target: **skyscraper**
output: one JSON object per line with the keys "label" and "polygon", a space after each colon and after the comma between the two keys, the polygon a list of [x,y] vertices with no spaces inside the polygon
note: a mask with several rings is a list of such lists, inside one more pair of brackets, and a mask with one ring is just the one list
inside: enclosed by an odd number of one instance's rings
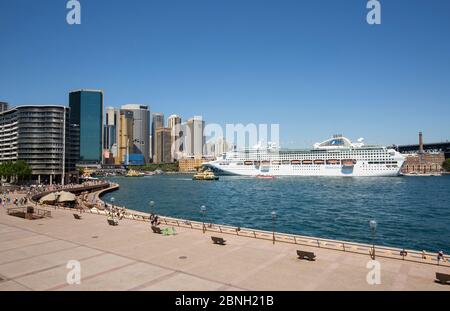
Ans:
{"label": "skyscraper", "polygon": [[206,143],[205,146],[205,155],[216,158],[220,156],[229,151],[230,151],[230,145],[225,139],[222,135],[221,137],[217,137],[215,140],[211,140]]}
{"label": "skyscraper", "polygon": [[150,132],[150,111],[148,107],[149,106],[131,104],[129,105],[123,105],[120,109],[130,111],[133,113],[133,139],[130,143],[131,153],[137,155],[142,155],[144,158],[147,164],[150,160],[150,144],[149,140]]}
{"label": "skyscraper", "polygon": [[155,151],[154,163],[169,163],[173,162],[172,149],[171,151],[172,143],[172,132],[170,128],[160,128],[162,127],[156,129]]}
{"label": "skyscraper", "polygon": [[177,115],[172,115],[168,117],[168,128],[173,129],[177,127],[177,125],[180,125],[181,123],[181,117],[180,117]]}
{"label": "skyscraper", "polygon": [[204,132],[205,124],[201,116],[196,116],[188,120],[184,128],[185,130],[185,136],[184,140],[185,144],[185,154],[190,157],[197,159],[201,159],[203,157],[203,153],[205,142]]}
{"label": "skyscraper", "polygon": [[180,117],[176,115],[171,115],[168,119],[168,128],[171,129],[172,145],[171,150],[172,158],[172,162],[174,161],[173,160],[181,158],[182,154],[183,148],[182,138],[183,134],[181,122],[181,117]]}
{"label": "skyscraper", "polygon": [[106,132],[104,136],[106,141],[104,143],[105,149],[107,149],[114,159],[118,157],[118,146],[119,132],[120,114],[120,110],[112,107],[108,107],[106,114],[106,121],[105,130]]}
{"label": "skyscraper", "polygon": [[100,90],[85,90],[83,89],[70,92],[69,96],[70,116],[71,124],[79,126],[80,136],[80,155],[79,159],[80,163],[89,164],[99,164],[102,162],[103,140],[103,92]]}
{"label": "skyscraper", "polygon": [[126,110],[120,110],[119,132],[118,143],[118,154],[115,160],[115,164],[128,164],[128,157],[130,153],[131,149],[131,144],[133,140],[133,112]]}
{"label": "skyscraper", "polygon": [[118,109],[114,109],[113,107],[108,107],[107,109],[106,116],[105,133],[104,138],[105,136],[104,147],[105,149],[112,150],[113,144],[117,144],[118,130],[118,124],[120,116],[120,113]]}
{"label": "skyscraper", "polygon": [[156,129],[164,127],[164,115],[161,113],[153,113],[152,116],[152,128],[151,132],[152,140],[151,146],[152,152],[152,158],[154,161],[155,155],[155,149],[156,133]]}

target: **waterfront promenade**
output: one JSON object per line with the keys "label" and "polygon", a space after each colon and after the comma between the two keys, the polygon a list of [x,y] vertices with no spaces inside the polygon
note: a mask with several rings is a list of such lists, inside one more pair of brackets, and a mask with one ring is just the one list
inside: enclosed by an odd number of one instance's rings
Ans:
{"label": "waterfront promenade", "polygon": [[[105,216],[83,213],[82,220],[75,220],[71,211],[47,208],[52,214],[52,218],[31,221],[6,215],[5,208],[0,213],[0,290],[446,290],[450,290],[450,285],[442,285],[434,282],[436,272],[450,273],[450,268],[427,264],[377,257],[381,265],[381,285],[369,285],[366,280],[369,269],[365,267],[370,259],[367,255],[286,243],[277,243],[273,245],[271,241],[234,235],[207,232],[183,227],[176,229],[177,235],[166,236],[152,233],[148,222],[136,221],[127,219],[121,220],[119,226],[108,226]],[[81,285],[68,285],[65,277],[69,271],[66,267],[69,260],[78,260],[81,264]],[[297,260],[296,249],[315,252],[317,260],[312,262]],[[227,246],[212,245],[210,235],[225,237]]]}

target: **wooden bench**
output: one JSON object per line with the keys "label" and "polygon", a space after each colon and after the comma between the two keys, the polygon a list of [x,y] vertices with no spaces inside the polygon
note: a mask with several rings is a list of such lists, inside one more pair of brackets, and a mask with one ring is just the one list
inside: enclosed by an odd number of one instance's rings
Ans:
{"label": "wooden bench", "polygon": [[222,238],[218,237],[211,237],[212,240],[214,244],[222,245],[226,245],[226,241]]}
{"label": "wooden bench", "polygon": [[76,220],[80,220],[83,218],[81,216],[77,214],[73,214],[73,216]]}
{"label": "wooden bench", "polygon": [[109,218],[108,217],[107,221],[109,225],[113,226],[117,226],[118,224],[118,220]]}
{"label": "wooden bench", "polygon": [[436,273],[436,281],[437,281],[443,284],[448,284],[449,281],[450,283],[450,275],[442,273]]}
{"label": "wooden bench", "polygon": [[162,234],[163,233],[161,229],[160,228],[155,226],[151,226],[151,228],[153,232],[154,233],[158,234]]}
{"label": "wooden bench", "polygon": [[310,261],[314,261],[316,257],[316,256],[313,252],[309,252],[297,250],[297,254],[299,259],[306,259]]}

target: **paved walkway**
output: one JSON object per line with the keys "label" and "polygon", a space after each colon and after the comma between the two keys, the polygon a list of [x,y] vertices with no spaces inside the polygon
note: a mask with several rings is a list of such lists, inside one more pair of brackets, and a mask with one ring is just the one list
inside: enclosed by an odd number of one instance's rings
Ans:
{"label": "paved walkway", "polygon": [[[168,236],[152,234],[148,223],[124,220],[116,227],[108,226],[104,216],[83,213],[83,220],[75,220],[71,212],[62,210],[51,210],[53,218],[30,221],[6,215],[4,208],[0,213],[0,290],[450,290],[450,285],[441,285],[434,282],[435,272],[450,273],[449,268],[390,259],[380,258],[381,268],[381,285],[369,285],[366,280],[368,256],[315,248],[301,247],[317,254],[317,260],[313,262],[297,260],[296,251],[301,246],[279,243],[274,245],[268,241],[229,235],[223,235],[227,242],[226,247],[211,244],[210,234],[204,234],[200,231],[184,228],[176,228],[178,235]],[[69,260],[78,260],[81,264],[81,285],[70,285],[66,283],[66,276],[69,271],[66,267]]]}

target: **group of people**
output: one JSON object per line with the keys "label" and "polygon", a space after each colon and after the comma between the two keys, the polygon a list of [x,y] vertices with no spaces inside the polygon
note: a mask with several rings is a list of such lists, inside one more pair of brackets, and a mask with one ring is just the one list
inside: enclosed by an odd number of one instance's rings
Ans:
{"label": "group of people", "polygon": [[[437,255],[437,259],[438,265],[440,261],[445,261],[444,253],[443,251],[439,251]],[[426,260],[427,259],[427,255],[424,249],[422,252],[422,259]]]}
{"label": "group of people", "polygon": [[158,216],[153,214],[151,214],[150,217],[150,222],[152,226],[158,226],[160,225],[160,221]]}
{"label": "group of people", "polygon": [[17,193],[15,191],[13,192],[9,192],[5,191],[0,197],[0,204],[3,208],[10,207],[19,207],[23,206],[27,204],[29,200],[28,197],[22,197],[18,198],[13,195]]}
{"label": "group of people", "polygon": [[120,207],[112,206],[108,208],[110,217],[116,217],[120,220],[121,220],[127,215],[127,211],[126,208]]}

